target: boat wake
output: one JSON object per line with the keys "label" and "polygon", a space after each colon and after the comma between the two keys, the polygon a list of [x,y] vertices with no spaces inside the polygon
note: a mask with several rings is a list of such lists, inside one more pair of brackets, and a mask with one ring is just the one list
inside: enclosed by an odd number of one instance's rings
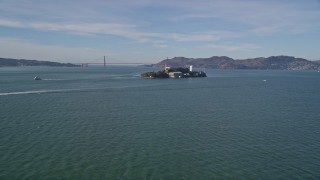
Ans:
{"label": "boat wake", "polygon": [[80,91],[89,91],[106,90],[111,90],[120,89],[133,88],[144,87],[155,86],[159,86],[164,84],[154,84],[152,85],[147,85],[127,86],[109,87],[91,88],[87,88],[69,89],[65,89],[47,90],[34,90],[28,91],[12,92],[0,93],[0,96],[19,95],[36,94],[53,93],[73,92]]}
{"label": "boat wake", "polygon": [[14,92],[4,93],[0,93],[0,96],[15,95],[31,94],[39,94],[43,93],[58,92],[63,92],[63,90],[38,90],[36,91],[30,91]]}
{"label": "boat wake", "polygon": [[59,81],[68,80],[66,79],[43,79],[41,80],[48,81]]}
{"label": "boat wake", "polygon": [[28,91],[16,92],[0,93],[0,96],[17,95],[20,95],[35,94],[53,93],[55,93],[69,92],[80,91],[84,91],[99,90],[99,88],[82,88],[80,89],[65,89],[49,90],[38,90]]}

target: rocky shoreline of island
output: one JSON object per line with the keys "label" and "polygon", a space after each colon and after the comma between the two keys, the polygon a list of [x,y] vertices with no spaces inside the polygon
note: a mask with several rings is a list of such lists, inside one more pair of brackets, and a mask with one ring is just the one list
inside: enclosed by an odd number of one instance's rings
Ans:
{"label": "rocky shoreline of island", "polygon": [[203,77],[207,77],[205,72],[203,71],[194,71],[191,65],[189,68],[181,67],[177,67],[173,68],[169,67],[166,66],[165,68],[157,72],[145,72],[140,75],[141,77],[146,78],[188,78]]}

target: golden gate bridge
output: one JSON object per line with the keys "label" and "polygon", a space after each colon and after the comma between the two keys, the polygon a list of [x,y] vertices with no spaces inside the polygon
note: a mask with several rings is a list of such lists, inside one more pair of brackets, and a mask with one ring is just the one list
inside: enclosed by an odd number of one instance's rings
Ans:
{"label": "golden gate bridge", "polygon": [[99,59],[92,60],[92,62],[87,62],[77,63],[73,63],[79,65],[83,67],[88,67],[90,65],[103,65],[105,67],[108,65],[149,65],[153,63],[134,62],[107,62],[106,60],[106,56],[103,56],[103,61],[101,62],[96,62],[102,57],[99,57]]}

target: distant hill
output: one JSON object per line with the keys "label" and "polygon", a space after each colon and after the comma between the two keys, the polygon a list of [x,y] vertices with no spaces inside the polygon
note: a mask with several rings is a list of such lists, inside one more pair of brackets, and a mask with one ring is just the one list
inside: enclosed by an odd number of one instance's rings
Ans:
{"label": "distant hill", "polygon": [[320,63],[320,60],[317,60],[313,62]]}
{"label": "distant hill", "polygon": [[77,67],[80,65],[77,65],[69,63],[62,63],[46,61],[31,60],[19,59],[1,58],[0,59],[0,67],[4,67],[25,66],[48,66],[65,67]]}
{"label": "distant hill", "polygon": [[215,56],[208,58],[195,58],[175,57],[171,59],[166,59],[154,65],[160,67],[166,65],[172,67],[181,67],[185,66],[192,65],[197,68],[203,68],[224,69],[263,69],[296,70],[320,70],[320,62],[318,63],[301,58],[297,58],[289,56],[272,56],[267,58],[263,57],[254,58],[250,59],[236,60],[226,56]]}

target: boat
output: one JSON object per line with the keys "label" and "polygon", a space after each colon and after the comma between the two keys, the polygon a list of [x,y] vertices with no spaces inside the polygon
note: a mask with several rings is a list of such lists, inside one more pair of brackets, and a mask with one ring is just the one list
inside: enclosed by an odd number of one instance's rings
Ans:
{"label": "boat", "polygon": [[33,78],[35,79],[33,80],[43,80],[39,77],[37,76]]}

